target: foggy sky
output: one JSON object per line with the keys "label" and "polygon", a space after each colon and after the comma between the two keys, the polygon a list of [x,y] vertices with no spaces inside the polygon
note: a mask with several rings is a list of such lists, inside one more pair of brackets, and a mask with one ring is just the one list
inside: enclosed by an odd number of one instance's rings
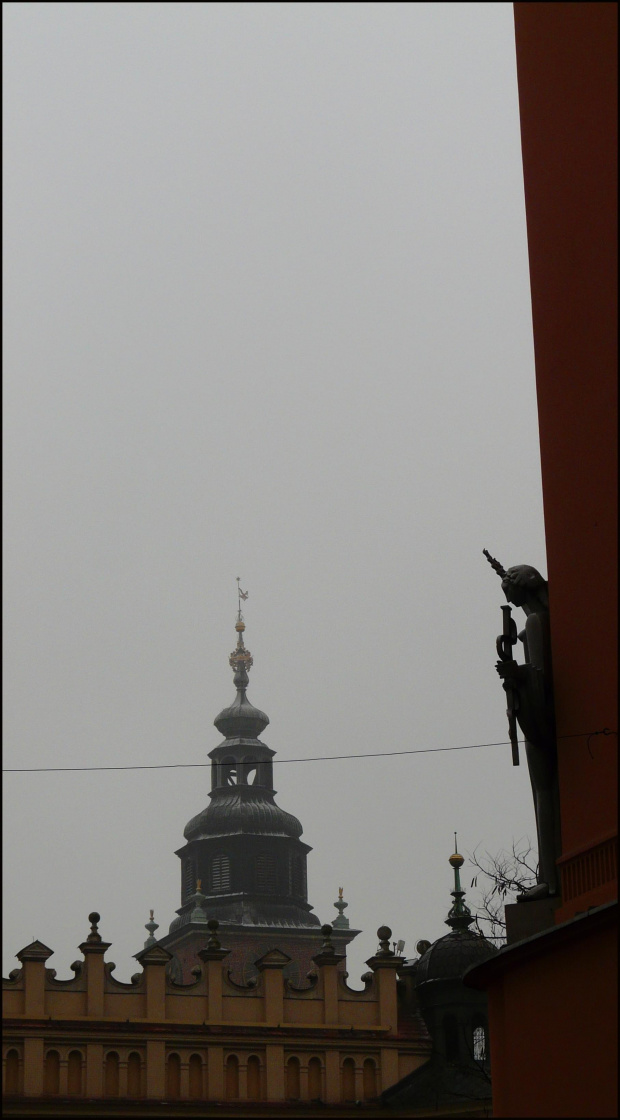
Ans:
{"label": "foggy sky", "polygon": [[[481,551],[485,546],[506,566],[526,562],[546,571],[512,13],[509,3],[5,4],[5,767],[195,763],[221,741],[212,720],[235,694],[227,658],[235,643],[236,576],[248,590],[246,642],[254,657],[248,696],[271,717],[263,738],[283,760],[506,741],[505,699],[494,668],[503,594]],[[498,850],[535,831],[527,767],[512,768],[509,746],[410,756],[275,765],[277,803],[300,818],[308,845],[309,899],[322,922],[337,917],[332,905],[342,884],[352,926],[364,930],[350,950],[350,981],[356,983],[384,922],[412,955],[417,939],[442,936],[452,887],[448,858],[457,829],[460,851]],[[50,963],[65,978],[95,908],[120,980],[134,973],[151,906],[164,934],[180,902],[180,860],[184,824],[208,803],[209,768],[97,773],[5,774],[4,969],[15,968],[14,954],[36,936],[56,951]]]}

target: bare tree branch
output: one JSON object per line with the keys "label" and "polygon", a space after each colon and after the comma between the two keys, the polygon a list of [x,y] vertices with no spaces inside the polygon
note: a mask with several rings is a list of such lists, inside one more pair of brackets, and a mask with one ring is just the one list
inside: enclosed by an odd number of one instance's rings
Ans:
{"label": "bare tree branch", "polygon": [[514,901],[519,894],[535,884],[537,880],[537,856],[528,837],[513,841],[510,852],[502,850],[494,856],[487,851],[479,854],[479,846],[468,857],[476,872],[470,886],[478,891],[478,897],[474,896],[474,904],[472,908],[478,930],[485,936],[498,942],[505,942],[505,905]]}

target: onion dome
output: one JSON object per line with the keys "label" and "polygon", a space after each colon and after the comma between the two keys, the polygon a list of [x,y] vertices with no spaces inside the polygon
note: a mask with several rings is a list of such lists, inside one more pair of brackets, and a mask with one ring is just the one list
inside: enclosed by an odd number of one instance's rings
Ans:
{"label": "onion dome", "polygon": [[[425,949],[417,965],[416,974],[416,988],[429,981],[460,979],[465,971],[472,965],[481,963],[498,952],[497,948],[484,938],[482,934],[469,928],[474,921],[471,912],[463,900],[465,893],[461,887],[459,871],[465,861],[455,848],[455,852],[448,859],[454,871],[455,888],[451,893],[454,901],[446,919],[446,924],[451,927],[451,932],[436,941]],[[429,944],[420,942],[421,947]]]}

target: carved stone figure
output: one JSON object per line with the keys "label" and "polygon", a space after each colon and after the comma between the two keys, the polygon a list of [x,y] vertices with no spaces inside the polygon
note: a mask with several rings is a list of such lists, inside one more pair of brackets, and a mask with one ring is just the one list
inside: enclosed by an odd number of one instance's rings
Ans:
{"label": "carved stone figure", "polygon": [[[525,628],[517,636],[515,624],[510,617],[510,607],[504,607],[504,631],[496,641],[500,658],[496,666],[508,699],[508,715],[514,754],[516,741],[513,731],[515,717],[523,733],[534,802],[538,842],[539,864],[537,886],[519,896],[518,901],[532,901],[558,893],[558,875],[556,864],[561,852],[560,818],[550,636],[548,589],[547,582],[535,568],[527,565],[517,565],[506,570],[484,550],[484,554],[502,579],[502,588],[509,604],[522,608],[526,616]],[[525,661],[520,665],[511,655],[510,646],[516,644],[517,638],[523,643]]]}

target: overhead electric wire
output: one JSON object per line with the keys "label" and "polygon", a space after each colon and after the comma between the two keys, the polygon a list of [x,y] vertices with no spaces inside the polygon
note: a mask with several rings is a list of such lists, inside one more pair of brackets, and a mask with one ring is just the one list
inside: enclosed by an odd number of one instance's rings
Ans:
{"label": "overhead electric wire", "polygon": [[[397,751],[375,752],[329,756],[316,756],[301,758],[272,759],[272,764],[283,764],[370,758],[383,758],[428,753],[433,753],[490,747],[511,746],[510,740],[488,743],[480,743],[445,747],[416,749]],[[209,768],[212,762],[203,763],[144,764],[101,766],[50,767],[14,768],[3,769],[2,773],[71,772],[168,769],[177,768]],[[600,731],[579,733],[558,736],[557,739],[582,738],[590,738],[596,735],[605,735],[616,734],[607,728]],[[517,740],[522,746],[526,740]]]}

